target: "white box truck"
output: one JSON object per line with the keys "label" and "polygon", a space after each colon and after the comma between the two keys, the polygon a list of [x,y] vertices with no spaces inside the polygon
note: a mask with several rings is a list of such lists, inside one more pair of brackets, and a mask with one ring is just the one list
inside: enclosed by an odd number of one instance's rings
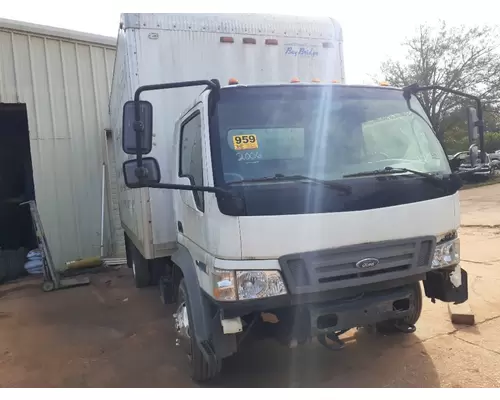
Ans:
{"label": "white box truck", "polygon": [[[331,18],[304,18],[287,16],[235,14],[124,14],[120,26],[110,105],[120,180],[120,214],[126,234],[127,258],[138,287],[159,283],[164,303],[176,303],[174,322],[179,344],[187,354],[194,380],[209,380],[219,373],[222,361],[254,337],[274,337],[292,346],[317,338],[329,350],[344,347],[339,335],[352,328],[366,326],[413,333],[422,307],[421,281],[429,299],[461,303],[467,299],[467,273],[459,267],[459,177],[453,170],[419,102],[418,92],[430,88],[344,85],[341,27]],[[471,164],[478,164],[478,146],[471,146]],[[482,104],[477,100],[480,121]],[[477,125],[482,143],[482,127]]]}

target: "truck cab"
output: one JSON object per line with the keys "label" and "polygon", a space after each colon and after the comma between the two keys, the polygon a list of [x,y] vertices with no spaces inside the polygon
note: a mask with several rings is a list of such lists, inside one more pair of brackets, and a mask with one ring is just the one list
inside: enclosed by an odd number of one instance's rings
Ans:
{"label": "truck cab", "polygon": [[[416,97],[403,90],[384,86],[344,85],[316,82],[302,83],[294,78],[291,83],[245,85],[234,80],[222,88],[216,79],[143,86],[136,91],[135,99],[124,104],[122,145],[125,153],[136,156],[123,163],[124,184],[132,190],[171,191],[177,243],[172,255],[159,260],[163,302],[176,304],[174,320],[181,347],[187,352],[194,380],[209,380],[219,373],[222,360],[238,351],[250,337],[274,337],[291,347],[317,338],[327,349],[342,349],[341,335],[351,328],[369,327],[406,333],[413,333],[422,308],[421,281],[427,298],[458,304],[467,300],[467,273],[460,267],[459,210],[460,177],[450,169],[449,161]],[[149,101],[140,100],[141,93],[154,90],[176,90],[201,85],[201,93],[176,121],[171,150],[162,162],[148,155],[155,136],[166,134],[152,129],[153,112],[163,112]]]}

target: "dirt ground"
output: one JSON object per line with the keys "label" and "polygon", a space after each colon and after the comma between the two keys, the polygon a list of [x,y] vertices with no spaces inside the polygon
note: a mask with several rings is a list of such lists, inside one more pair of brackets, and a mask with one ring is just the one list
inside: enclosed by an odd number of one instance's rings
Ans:
{"label": "dirt ground", "polygon": [[[329,352],[314,343],[310,348],[291,351],[271,342],[262,342],[230,359],[224,365],[222,378],[211,386],[261,387],[500,387],[500,252],[500,184],[462,191],[462,218],[461,237],[463,266],[469,273],[470,305],[476,315],[476,327],[453,326],[450,322],[446,305],[426,302],[415,335],[377,336],[360,333],[347,336],[348,346],[343,352]],[[131,272],[125,268],[91,276],[91,286],[50,293],[42,293],[37,280],[29,279],[0,287],[0,387],[186,387],[197,386],[189,380],[183,356],[176,347],[171,318],[173,310],[162,305],[156,288],[137,290],[133,288]]]}

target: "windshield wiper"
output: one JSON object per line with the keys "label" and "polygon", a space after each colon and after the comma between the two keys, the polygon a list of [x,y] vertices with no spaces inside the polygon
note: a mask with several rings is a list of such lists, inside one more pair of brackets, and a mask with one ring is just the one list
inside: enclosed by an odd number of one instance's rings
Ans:
{"label": "windshield wiper", "polygon": [[231,181],[226,184],[231,185],[249,183],[267,182],[276,181],[305,181],[318,183],[330,188],[336,189],[336,190],[344,192],[347,194],[351,194],[352,190],[352,186],[336,182],[323,180],[302,175],[294,175],[286,176],[282,174],[277,174],[271,177],[267,177],[248,179],[243,180],[239,181]]}
{"label": "windshield wiper", "polygon": [[358,177],[378,175],[390,175],[400,173],[409,173],[423,177],[433,182],[438,183],[441,185],[444,183],[443,179],[433,174],[415,170],[406,168],[396,168],[388,166],[382,169],[367,171],[345,175],[342,178]]}

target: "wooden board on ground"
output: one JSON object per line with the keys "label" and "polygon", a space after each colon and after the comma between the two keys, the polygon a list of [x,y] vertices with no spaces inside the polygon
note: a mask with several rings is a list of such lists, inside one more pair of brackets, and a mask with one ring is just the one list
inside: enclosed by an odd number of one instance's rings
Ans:
{"label": "wooden board on ground", "polygon": [[470,325],[471,326],[475,324],[475,316],[468,302],[464,302],[466,303],[458,304],[448,303],[448,309],[450,316],[452,324],[466,325]]}

